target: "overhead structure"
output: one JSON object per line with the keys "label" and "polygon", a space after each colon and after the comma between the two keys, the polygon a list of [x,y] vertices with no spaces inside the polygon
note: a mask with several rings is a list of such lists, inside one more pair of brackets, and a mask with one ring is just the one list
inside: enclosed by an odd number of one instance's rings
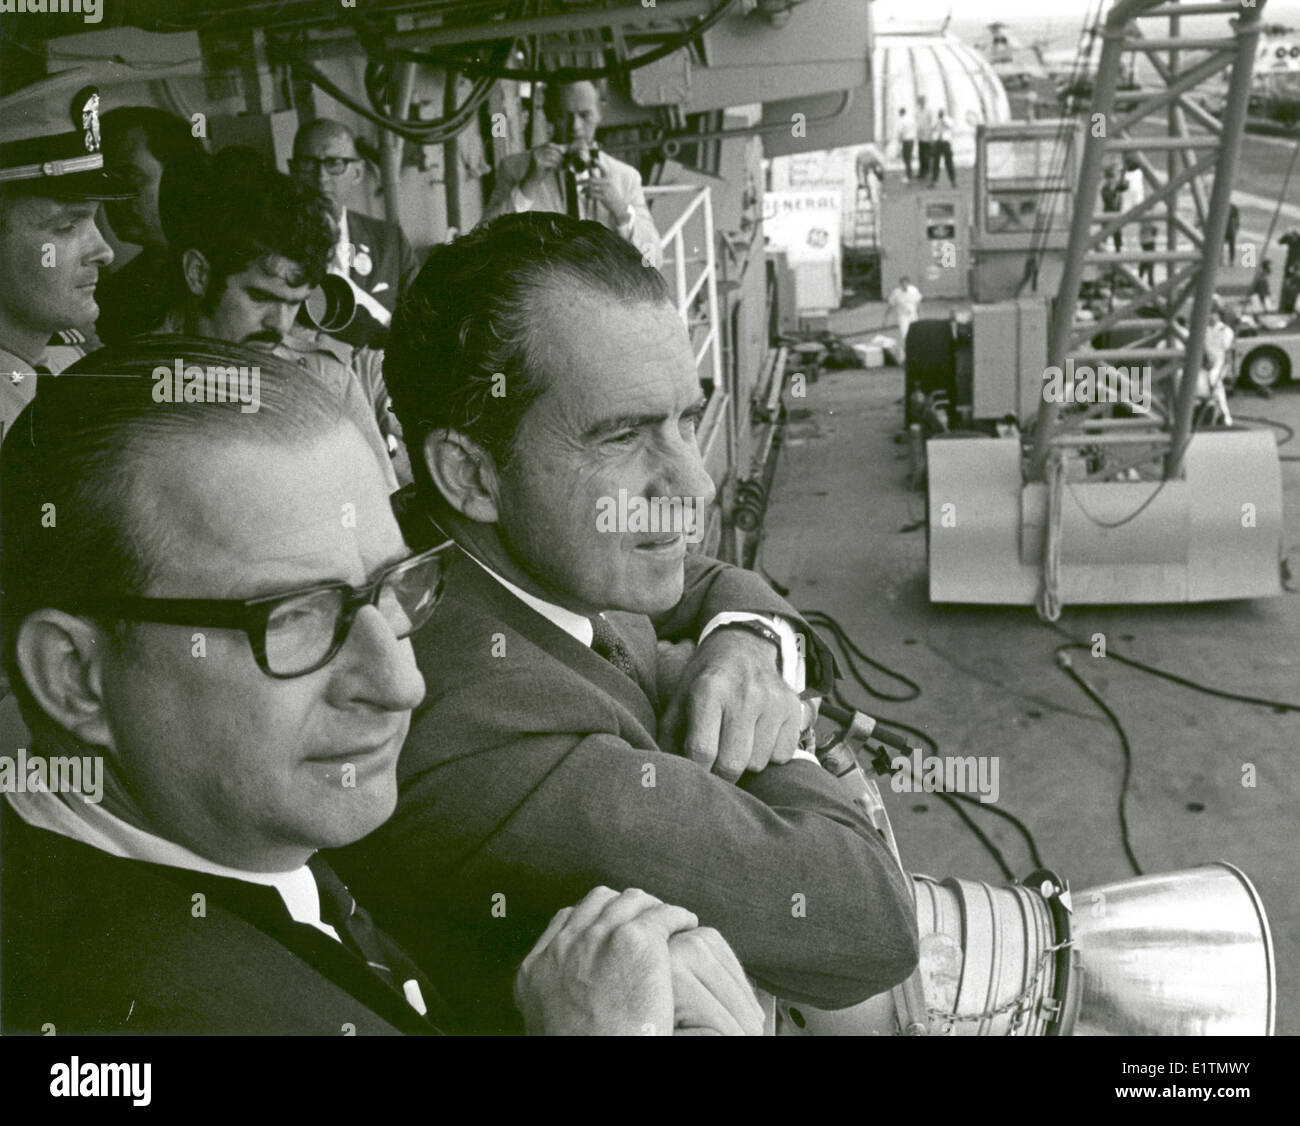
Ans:
{"label": "overhead structure", "polygon": [[[933,601],[1033,604],[1052,619],[1064,604],[1202,601],[1266,596],[1281,593],[1282,512],[1281,477],[1273,434],[1259,430],[1194,427],[1198,382],[1264,9],[1235,2],[1170,3],[1163,0],[1122,0],[1109,11],[1084,137],[1064,265],[1051,311],[1042,402],[1026,458],[1017,437],[960,442],[935,439],[928,443],[931,593]],[[1100,189],[1107,164],[1138,169],[1145,195],[1122,212],[1103,212]],[[1087,278],[1113,281],[1114,305],[1098,320],[1079,316],[1080,292]],[[1192,95],[1225,71],[1229,89],[1220,118],[1208,113]],[[1133,55],[1142,56],[1157,81],[1134,91],[1119,88]],[[1184,16],[1218,17],[1218,34],[1181,35]],[[1086,379],[1096,392],[1082,405],[1052,391],[1071,381]],[[1156,224],[1160,233],[1155,250],[1139,249],[1135,235],[1142,224]],[[1136,405],[1133,389],[1151,388],[1150,403],[1118,410],[1116,401]],[[1167,32],[1157,35],[1148,20],[1167,19]],[[1113,249],[1111,236],[1127,229],[1122,249]]]}
{"label": "overhead structure", "polygon": [[872,51],[872,71],[875,139],[883,145],[893,141],[900,107],[914,115],[918,96],[923,96],[930,111],[942,108],[953,127],[954,163],[965,167],[974,163],[976,127],[982,124],[999,124],[1011,120],[1011,110],[1005,89],[987,58],[951,33],[910,29],[894,31],[889,24],[877,26]]}

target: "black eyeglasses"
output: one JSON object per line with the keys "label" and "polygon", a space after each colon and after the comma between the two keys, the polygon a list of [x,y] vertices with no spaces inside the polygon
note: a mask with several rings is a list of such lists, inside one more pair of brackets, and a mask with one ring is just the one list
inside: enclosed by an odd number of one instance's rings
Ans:
{"label": "black eyeglasses", "polygon": [[281,680],[306,675],[328,664],[345,644],[357,612],[366,605],[376,607],[398,640],[408,637],[428,621],[441,599],[446,567],[455,541],[449,541],[385,568],[372,581],[357,589],[344,583],[330,583],[249,600],[152,598],[136,596],[114,596],[80,601],[77,610],[129,620],[243,630],[248,637],[258,666],[268,675]]}
{"label": "black eyeglasses", "polygon": [[290,160],[290,167],[292,171],[315,175],[322,166],[330,175],[337,176],[343,174],[353,163],[360,163],[360,158],[345,158],[336,156],[323,158],[294,158]]}

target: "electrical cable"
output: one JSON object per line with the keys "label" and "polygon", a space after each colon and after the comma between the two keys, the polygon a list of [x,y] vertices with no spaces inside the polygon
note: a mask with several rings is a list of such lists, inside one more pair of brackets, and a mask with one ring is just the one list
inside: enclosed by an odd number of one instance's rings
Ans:
{"label": "electrical cable", "polygon": [[[461,105],[440,119],[419,123],[392,118],[360,103],[335,83],[297,50],[284,41],[274,39],[268,35],[267,42],[303,76],[348,109],[379,127],[417,144],[438,144],[452,139],[470,123],[496,83],[494,78],[482,78],[477,80]],[[508,43],[501,53],[503,59],[508,58],[514,43]]]}
{"label": "electrical cable", "polygon": [[[1114,660],[1148,674],[1189,689],[1217,698],[1270,708],[1276,711],[1300,713],[1300,703],[1271,700],[1242,693],[1238,693],[1216,688],[1122,655],[1107,647],[1105,657]],[[1062,627],[1054,623],[1044,623],[1070,641],[1060,648],[1065,649],[1073,648],[1091,652],[1093,647],[1087,643],[1080,641]]]}
{"label": "electrical cable", "polygon": [[[828,630],[841,650],[848,673],[868,695],[881,699],[903,702],[915,699],[921,695],[921,689],[915,681],[867,655],[851,638],[839,621],[826,612],[818,610],[800,610],[807,623]],[[952,809],[994,860],[1003,876],[1014,883],[1017,876],[998,847],[961,806],[972,805],[1003,819],[1013,826],[1024,840],[1036,869],[1045,867],[1033,834],[1021,820],[1006,810],[981,802],[967,794],[937,790],[928,791]],[[854,655],[894,679],[911,686],[914,692],[904,697],[881,692],[869,684],[853,659]],[[912,735],[924,743],[934,757],[939,755],[939,744],[933,736],[911,724],[880,715],[873,711],[872,716],[884,725]],[[845,709],[858,710],[837,685],[832,686],[831,699]],[[789,592],[759,568],[760,572],[779,593]]]}
{"label": "electrical cable", "polygon": [[[604,67],[564,67],[553,70],[516,70],[507,68],[499,63],[484,62],[456,52],[423,52],[402,48],[383,47],[382,53],[389,58],[440,67],[453,67],[465,74],[522,81],[555,82],[566,83],[624,76],[694,44],[732,9],[737,0],[720,0],[719,4],[695,26],[648,52]],[[354,17],[353,24],[359,35],[373,37],[376,33]]]}
{"label": "electrical cable", "polygon": [[[921,696],[921,687],[910,678],[873,659],[855,643],[836,619],[824,611],[816,610],[799,611],[810,626],[823,628],[831,632],[843,651],[851,673],[857,681],[869,695],[875,698],[893,702],[908,702]],[[858,669],[853,657],[858,658],[878,671],[899,682],[908,686],[908,691],[901,695],[884,692],[872,687]]]}
{"label": "electrical cable", "polygon": [[[1253,422],[1263,424],[1275,428],[1284,432],[1284,436],[1276,442],[1279,448],[1292,440],[1295,436],[1295,430],[1289,425],[1278,420],[1257,416],[1235,415],[1235,421],[1242,422]],[[1282,462],[1300,462],[1300,455],[1290,455],[1278,454],[1278,460]]]}
{"label": "electrical cable", "polygon": [[1065,650],[1070,646],[1060,646],[1056,651],[1056,657],[1059,665],[1107,717],[1119,737],[1123,758],[1123,768],[1117,805],[1121,843],[1126,857],[1135,875],[1142,876],[1144,872],[1135,855],[1132,847],[1127,816],[1127,799],[1130,787],[1133,762],[1132,749],[1125,731],[1119,719],[1100,696],[1074,668]]}
{"label": "electrical cable", "polygon": [[[1084,40],[1091,43],[1099,33],[1103,12],[1102,0],[1095,0],[1095,16],[1092,4],[1085,10],[1078,43],[1065,90],[1070,92],[1078,85],[1086,71],[1089,53],[1083,49]],[[1026,269],[1021,288],[1031,275],[1037,277],[1037,264],[1046,246],[1049,232],[1053,224],[1058,200],[1055,192],[1048,202],[1050,206],[1035,211],[1034,224],[1031,230],[1030,244],[1026,260]],[[1046,166],[1049,173],[1056,167],[1059,159],[1063,171],[1068,132],[1073,120],[1068,114],[1061,114],[1054,132]],[[1031,269],[1030,263],[1036,263]]]}
{"label": "electrical cable", "polygon": [[[1045,622],[1047,626],[1069,640],[1056,648],[1055,654],[1058,664],[1079,686],[1105,715],[1119,738],[1124,762],[1118,805],[1121,839],[1127,859],[1137,875],[1144,874],[1131,847],[1126,807],[1133,762],[1132,748],[1122,722],[1100,696],[1074,668],[1066,653],[1070,650],[1081,650],[1092,653],[1094,647],[1079,640],[1055,622]],[[1108,649],[1105,656],[1128,666],[1186,688],[1217,698],[1271,708],[1275,711],[1300,713],[1300,704],[1276,701],[1215,688],[1146,664]]]}

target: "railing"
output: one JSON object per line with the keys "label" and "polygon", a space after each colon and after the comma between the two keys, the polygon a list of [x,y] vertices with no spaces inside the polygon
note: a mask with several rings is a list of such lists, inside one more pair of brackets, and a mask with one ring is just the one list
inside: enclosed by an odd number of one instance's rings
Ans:
{"label": "railing", "polygon": [[[721,334],[718,310],[713,222],[709,187],[705,185],[679,184],[646,187],[648,199],[664,199],[681,208],[671,225],[661,234],[660,245],[663,258],[663,272],[672,291],[674,303],[690,334],[698,371],[707,359],[707,369],[700,371],[701,382],[719,387],[722,381]],[[704,296],[703,316],[691,316],[702,292]],[[698,275],[688,278],[688,268],[699,265]]]}
{"label": "railing", "polygon": [[[717,487],[719,501],[725,510],[736,471],[735,462],[740,448],[740,408],[723,365],[723,316],[719,309],[715,244],[710,188],[705,184],[648,185],[645,190],[648,199],[656,201],[657,220],[671,219],[661,233],[662,271],[668,283],[674,305],[689,335],[698,375],[709,402],[698,432],[701,453]],[[716,553],[732,559],[737,547],[724,539]],[[716,446],[720,436],[725,446]]]}

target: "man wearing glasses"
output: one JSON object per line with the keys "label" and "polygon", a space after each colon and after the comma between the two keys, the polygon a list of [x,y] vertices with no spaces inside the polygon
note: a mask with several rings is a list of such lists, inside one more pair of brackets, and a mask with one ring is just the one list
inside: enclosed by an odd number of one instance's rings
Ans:
{"label": "man wearing glasses", "polygon": [[359,305],[353,323],[337,335],[352,345],[384,346],[398,293],[419,267],[417,257],[400,227],[349,209],[348,204],[362,179],[363,165],[353,134],[338,121],[322,118],[302,126],[296,136],[290,170],[296,179],[321,191],[329,201],[337,235],[328,271],[350,282]]}
{"label": "man wearing glasses", "polygon": [[[4,1033],[428,1033],[456,1023],[421,970],[370,920],[316,850],[351,842],[381,824],[395,808],[395,761],[425,687],[409,639],[437,606],[448,543],[411,555],[391,513],[383,477],[365,438],[309,375],[242,348],[172,337],[98,352],[43,388],[3,447],[4,502],[0,527],[3,660],[32,736],[29,749],[4,748],[2,913]],[[557,917],[523,963],[515,996],[533,1032],[670,1031],[675,1025],[752,1032],[759,1024],[756,1003],[726,945],[688,913],[640,892],[597,889]],[[260,408],[250,415],[236,402],[156,403],[154,374],[179,346],[191,364],[262,365]]]}

